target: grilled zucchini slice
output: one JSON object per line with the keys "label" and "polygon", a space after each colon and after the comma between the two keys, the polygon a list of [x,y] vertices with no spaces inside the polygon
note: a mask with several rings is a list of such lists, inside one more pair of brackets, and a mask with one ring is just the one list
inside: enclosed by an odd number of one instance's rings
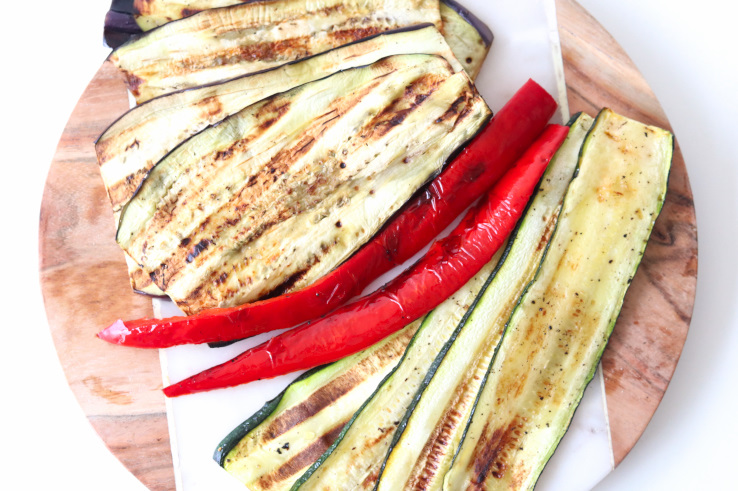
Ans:
{"label": "grilled zucchini slice", "polygon": [[326,366],[307,372],[230,433],[217,447],[214,458],[225,470],[253,491],[273,491],[289,489],[299,476],[333,443],[345,424],[359,407],[374,391],[383,378],[395,367],[422,322],[418,320],[363,351]]}
{"label": "grilled zucchini slice", "polygon": [[421,326],[411,341],[398,365],[382,382],[375,392],[358,410],[329,449],[298,479],[293,488],[302,490],[319,489],[373,489],[380,467],[398,424],[423,380],[437,353],[443,349],[449,339],[474,307],[477,298],[486,285],[502,255],[502,249],[467,284],[425,317]]}
{"label": "grilled zucchini slice", "polygon": [[415,191],[440,170],[450,154],[477,132],[491,114],[464,71],[456,74],[445,59],[431,55],[403,55],[386,58],[367,67],[348,70],[262,100],[186,141],[155,166],[135,197],[124,208],[116,240],[186,314],[209,308],[235,305],[309,284],[337,265],[364,243]]}
{"label": "grilled zucchini slice", "polygon": [[222,8],[205,10],[195,15],[172,22],[145,33],[114,50],[108,58],[123,72],[128,88],[138,103],[163,94],[266,69],[328,50],[355,40],[389,30],[428,22],[442,28],[438,0],[271,0],[263,2],[253,2]]}
{"label": "grilled zucchini slice", "polygon": [[436,361],[426,376],[427,383],[421,387],[422,395],[416,397],[400,424],[382,470],[378,489],[440,489],[446,472],[449,468],[476,399],[482,381],[504,331],[505,324],[526,286],[530,282],[539,266],[546,245],[554,229],[564,195],[573,177],[581,145],[593,119],[583,114],[571,124],[569,135],[550,163],[521,221],[511,236],[509,249],[501,261],[499,269],[444,357]]}
{"label": "grilled zucchini slice", "polygon": [[582,147],[577,174],[567,192],[557,226],[539,270],[511,317],[499,349],[490,367],[460,449],[445,480],[444,489],[452,490],[473,488],[498,489],[531,489],[567,429],[585,388],[591,379],[616,321],[627,289],[639,264],[655,220],[663,204],[673,149],[673,137],[669,132],[631,120],[605,109],[599,114]]}

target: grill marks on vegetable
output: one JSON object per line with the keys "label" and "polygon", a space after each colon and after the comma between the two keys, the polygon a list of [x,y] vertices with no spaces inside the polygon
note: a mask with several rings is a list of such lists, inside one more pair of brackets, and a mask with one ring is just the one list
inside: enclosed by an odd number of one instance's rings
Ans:
{"label": "grill marks on vegetable", "polygon": [[489,428],[485,427],[482,437],[477,444],[475,452],[475,459],[470,463],[473,470],[472,489],[486,489],[484,484],[489,474],[497,479],[502,479],[507,471],[511,450],[518,442],[522,433],[517,415],[504,427],[497,428],[489,435]]}
{"label": "grill marks on vegetable", "polygon": [[326,385],[320,388],[303,401],[287,410],[278,417],[274,419],[264,431],[263,440],[275,439],[297,425],[318,413],[329,405],[341,403],[340,399],[348,393],[362,381],[398,359],[415,331],[407,330],[402,333],[397,342],[389,345],[382,351],[378,351],[374,357],[363,359],[348,371]]}
{"label": "grill marks on vegetable", "polygon": [[[441,28],[441,19],[437,0],[405,0],[401,2],[382,0],[371,0],[359,2],[346,2],[335,0],[279,0],[267,2],[253,2],[224,9],[206,10],[147,33],[138,39],[119,48],[111,54],[111,60],[125,73],[128,86],[139,102],[175,90],[202,84],[268,68],[328,50],[332,48],[388,30],[430,22]],[[181,7],[172,12],[155,14],[152,18],[138,18],[146,29],[182,14]],[[171,50],[162,52],[161,44],[173,46]]]}
{"label": "grill marks on vegetable", "polygon": [[317,460],[330,446],[337,438],[345,425],[348,421],[348,419],[337,424],[328,431],[276,469],[261,477],[255,482],[257,489],[270,489],[285,481],[301,474],[303,470]]}
{"label": "grill marks on vegetable", "polygon": [[[323,258],[352,250],[372,234],[368,227],[378,227],[403,201],[399,194],[386,212],[366,225],[341,215],[357,209],[356,196],[365,193],[371,195],[384,175],[395,175],[396,157],[403,152],[414,162],[404,173],[418,172],[416,186],[420,186],[443,162],[412,159],[427,152],[438,139],[449,138],[461,128],[461,134],[480,122],[486,108],[463,73],[454,74],[443,58],[424,55],[390,57],[366,68],[352,70],[263,100],[190,139],[153,168],[143,186],[124,213],[119,241],[162,290],[166,290],[185,312],[247,301],[285,290],[312,273],[313,267],[332,268]],[[320,234],[300,262],[291,261],[282,231],[306,222]],[[418,111],[441,112],[443,125],[415,115]],[[409,136],[421,134],[429,139],[422,141]],[[155,210],[137,214],[153,205]],[[428,132],[418,125],[429,124]]]}
{"label": "grill marks on vegetable", "polygon": [[452,56],[440,33],[432,26],[403,32],[389,33],[336,49],[293,64],[280,67],[270,71],[242,76],[229,81],[173,93],[137,106],[125,114],[108,128],[96,142],[95,147],[102,177],[115,212],[119,211],[133,196],[154,165],[183,141],[210,125],[216,124],[247,106],[264,98],[310,81],[320,79],[340,70],[366,64],[399,52],[434,53],[451,59],[455,70],[462,69]]}
{"label": "grill marks on vegetable", "polygon": [[[355,355],[337,364],[328,365],[306,380],[295,382],[305,397],[290,404],[274,413],[258,425],[239,437],[238,443],[228,450],[222,465],[251,489],[286,489],[335,441],[343,427],[367,395],[373,391],[377,382],[383,378],[399,360],[410,340],[417,330],[419,323],[414,323],[393,336],[387,338],[364,352]],[[294,388],[292,384],[284,393],[283,400],[292,399],[290,392]],[[258,456],[263,454],[265,448],[270,457],[265,460]],[[275,456],[275,448],[280,450]]]}
{"label": "grill marks on vegetable", "polygon": [[[585,388],[591,379],[616,321],[629,281],[636,269],[665,195],[673,142],[671,135],[664,130],[644,136],[645,126],[603,109],[582,144],[577,175],[568,189],[558,223],[539,271],[510,318],[501,346],[489,370],[489,376],[453,466],[446,478],[451,487],[464,488],[482,485],[504,488],[532,488],[545,464],[566,430]],[[626,188],[615,184],[618,179],[628,179],[629,199],[608,190]],[[634,208],[642,210],[638,219],[631,219]],[[622,248],[626,235],[631,244]]]}
{"label": "grill marks on vegetable", "polygon": [[[475,394],[468,391],[468,386],[471,380],[467,380],[464,384],[456,388],[455,397],[438,422],[433,432],[424,445],[423,449],[413,468],[410,479],[406,485],[406,489],[423,490],[431,489],[435,479],[437,479],[444,456],[451,450],[450,446],[453,442],[454,434],[466,423],[465,414],[457,409],[461,399],[466,399],[464,406],[472,405]],[[472,377],[476,380],[482,379],[476,374]]]}

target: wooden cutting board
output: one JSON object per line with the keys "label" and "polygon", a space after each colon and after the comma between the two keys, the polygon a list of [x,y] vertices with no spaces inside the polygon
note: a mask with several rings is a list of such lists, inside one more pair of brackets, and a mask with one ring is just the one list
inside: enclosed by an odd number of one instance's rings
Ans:
{"label": "wooden cutting board", "polygon": [[[108,447],[137,478],[151,490],[175,490],[174,477],[158,352],[146,350],[124,349],[98,341],[93,335],[116,317],[131,318],[153,315],[150,298],[131,292],[122,253],[115,242],[112,213],[97,167],[93,143],[96,137],[129,106],[126,90],[114,67],[105,62],[88,86],[69,119],[52,162],[43,197],[40,219],[40,278],[49,325],[66,377],[83,410]],[[665,203],[639,269],[626,296],[624,307],[602,361],[615,464],[619,464],[640,437],[662,398],[676,366],[686,338],[694,304],[697,270],[697,229],[692,195],[683,158],[677,144]],[[556,0],[570,112],[585,111],[593,115],[604,106],[643,122],[669,128],[668,120],[646,82],[615,40],[574,0]]]}

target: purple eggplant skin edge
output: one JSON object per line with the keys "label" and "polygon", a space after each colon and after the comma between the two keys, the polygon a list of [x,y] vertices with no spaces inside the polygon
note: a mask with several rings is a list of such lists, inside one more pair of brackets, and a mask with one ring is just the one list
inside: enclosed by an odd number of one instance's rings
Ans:
{"label": "purple eggplant skin edge", "polygon": [[106,14],[104,22],[103,41],[104,46],[114,49],[124,44],[134,35],[142,33],[141,28],[136,24],[135,17],[134,0],[112,0],[110,8]]}
{"label": "purple eggplant skin edge", "polygon": [[137,12],[134,6],[134,0],[112,0],[110,10],[122,13],[131,14],[136,14]]}
{"label": "purple eggplant skin edge", "polygon": [[490,28],[486,24],[467,9],[454,0],[440,0],[446,5],[453,10],[468,23],[478,31],[486,47],[488,47],[493,43],[494,36]]}
{"label": "purple eggplant skin edge", "polygon": [[370,36],[352,41],[341,46],[336,47],[324,52],[311,55],[307,57],[287,62],[283,65],[247,73],[227,79],[211,82],[198,86],[184,88],[165,94],[159,95],[143,102],[128,110],[113,121],[98,137],[93,143],[97,144],[102,136],[121,119],[134,109],[158,99],[179,93],[201,89],[207,87],[218,85],[239,79],[249,77],[278,69],[285,65],[292,65],[343,47],[374,39],[381,36],[423,29],[434,26],[434,24],[428,23],[424,23],[381,32]]}
{"label": "purple eggplant skin edge", "polygon": [[[104,24],[104,45],[110,48],[114,49],[129,41],[131,37],[144,33],[135,22],[134,15],[136,12],[133,4],[133,0],[112,0],[111,6],[106,16]],[[464,7],[454,0],[440,0],[459,15],[477,30],[486,46],[489,47],[492,43],[494,36],[491,30],[486,24]]]}

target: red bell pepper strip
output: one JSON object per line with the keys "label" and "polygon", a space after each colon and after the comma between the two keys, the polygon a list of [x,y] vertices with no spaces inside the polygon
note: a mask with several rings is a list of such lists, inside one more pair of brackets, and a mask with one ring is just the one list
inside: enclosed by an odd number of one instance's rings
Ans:
{"label": "red bell pepper strip", "polygon": [[115,344],[148,348],[162,348],[176,345],[231,341],[270,331],[294,326],[326,314],[358,294],[377,277],[412,257],[444,229],[465,209],[489,189],[539,135],[556,109],[556,101],[534,81],[529,80],[431,184],[404,206],[401,212],[369,242],[343,264],[310,286],[295,292],[237,307],[207,310],[195,316],[125,321],[119,320],[98,334],[99,338]]}
{"label": "red bell pepper strip", "polygon": [[567,135],[568,127],[551,124],[533,145],[521,158],[466,216],[450,235],[435,242],[423,258],[380,289],[354,302],[339,308],[327,316],[278,335],[225,363],[209,369],[164,389],[164,393],[170,397],[238,385],[332,362],[361,350],[426,314],[464,285],[489,261],[505,240],[522,214],[548,163]]}

